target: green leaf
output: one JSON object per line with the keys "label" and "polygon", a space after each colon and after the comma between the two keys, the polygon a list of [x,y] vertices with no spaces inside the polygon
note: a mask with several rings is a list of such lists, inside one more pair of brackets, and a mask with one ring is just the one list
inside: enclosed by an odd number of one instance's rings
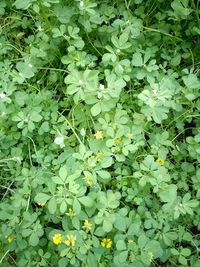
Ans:
{"label": "green leaf", "polygon": [[124,240],[118,240],[116,244],[116,245],[117,250],[121,251],[119,250],[125,250],[126,248],[126,244]]}
{"label": "green leaf", "polygon": [[181,255],[180,255],[178,259],[179,260],[179,264],[180,263],[183,265],[187,265],[187,261],[186,258]]}
{"label": "green leaf", "polygon": [[48,208],[50,213],[53,214],[56,212],[57,206],[56,200],[53,196],[48,203]]}
{"label": "green leaf", "polygon": [[172,184],[170,185],[169,185],[161,192],[159,194],[160,197],[163,202],[172,202],[176,199],[177,195],[177,186]]}
{"label": "green leaf", "polygon": [[32,246],[37,246],[39,242],[39,239],[37,233],[32,233],[30,236],[29,240],[29,244]]}
{"label": "green leaf", "polygon": [[79,214],[81,210],[81,206],[78,200],[75,198],[73,202],[73,211],[78,214]]}
{"label": "green leaf", "polygon": [[101,111],[101,107],[99,102],[97,102],[91,109],[91,114],[94,116],[100,115],[99,114]]}
{"label": "green leaf", "polygon": [[75,216],[72,220],[72,225],[78,230],[80,230],[80,221],[78,217],[79,216]]}
{"label": "green leaf", "polygon": [[16,0],[13,5],[15,5],[17,9],[26,9],[30,6],[33,1],[34,0]]}
{"label": "green leaf", "polygon": [[62,6],[58,4],[56,6],[55,4],[54,11],[54,12],[60,22],[64,24],[68,23],[73,15],[73,13],[74,13],[72,8],[68,6]]}
{"label": "green leaf", "polygon": [[114,225],[116,229],[120,230],[118,231],[123,231],[123,233],[126,229],[126,221],[124,217],[118,215],[116,218]]}
{"label": "green leaf", "polygon": [[64,199],[61,203],[60,207],[60,211],[62,214],[66,212],[67,206],[67,204],[65,200]]}
{"label": "green leaf", "polygon": [[59,171],[59,175],[63,181],[65,181],[67,177],[67,171],[66,167],[61,167]]}
{"label": "green leaf", "polygon": [[95,256],[92,252],[89,251],[87,258],[87,262],[88,266],[97,267],[99,266],[97,260]]}
{"label": "green leaf", "polygon": [[109,172],[105,171],[97,171],[97,174],[102,178],[106,180],[111,178],[111,176]]}
{"label": "green leaf", "polygon": [[186,256],[186,257],[191,255],[191,250],[187,248],[182,248],[181,251],[181,255]]}
{"label": "green leaf", "polygon": [[170,250],[173,256],[174,255],[179,255],[179,254],[178,250],[177,250],[173,248],[171,249]]}
{"label": "green leaf", "polygon": [[119,261],[122,263],[126,261],[128,255],[128,251],[124,251],[120,253],[118,257]]}
{"label": "green leaf", "polygon": [[54,176],[53,175],[52,180],[55,184],[59,184],[63,185],[66,183],[58,176]]}
{"label": "green leaf", "polygon": [[16,67],[20,74],[25,78],[30,78],[34,76],[34,73],[30,64],[22,62],[18,62],[16,65]]}
{"label": "green leaf", "polygon": [[132,65],[138,67],[143,65],[143,61],[141,53],[135,53],[134,55],[133,53],[132,61]]}
{"label": "green leaf", "polygon": [[38,122],[42,120],[42,116],[38,113],[34,111],[33,111],[30,116],[30,119],[35,122]]}
{"label": "green leaf", "polygon": [[88,207],[92,207],[94,204],[94,202],[92,198],[88,196],[83,196],[85,197],[81,197],[77,199],[85,206]]}
{"label": "green leaf", "polygon": [[[68,265],[68,260],[66,257],[61,259],[58,261],[58,267],[67,267]],[[67,251],[68,253],[68,250]],[[62,253],[62,252],[61,251],[61,253]],[[66,256],[66,255],[65,254],[65,256]]]}
{"label": "green leaf", "polygon": [[50,196],[44,193],[38,193],[35,198],[35,200],[34,198],[35,202],[39,203],[43,203],[47,202],[50,198]]}
{"label": "green leaf", "polygon": [[146,234],[143,234],[139,236],[138,240],[138,244],[141,250],[142,249],[143,249],[147,243],[148,242],[148,238],[144,235]]}
{"label": "green leaf", "polygon": [[190,88],[199,89],[200,87],[200,82],[196,75],[194,74],[189,74],[188,76],[184,76],[183,79],[184,82],[187,87]]}
{"label": "green leaf", "polygon": [[136,223],[131,224],[128,230],[128,235],[135,235],[139,233],[140,229],[140,227],[141,223],[139,222],[134,222]]}
{"label": "green leaf", "polygon": [[152,241],[149,241],[145,247],[145,250],[148,251],[152,252],[155,259],[161,257],[163,253],[163,250],[159,242],[154,240],[150,240]]}
{"label": "green leaf", "polygon": [[103,223],[103,230],[106,232],[110,232],[111,231],[113,227],[111,222],[108,220],[104,220]]}

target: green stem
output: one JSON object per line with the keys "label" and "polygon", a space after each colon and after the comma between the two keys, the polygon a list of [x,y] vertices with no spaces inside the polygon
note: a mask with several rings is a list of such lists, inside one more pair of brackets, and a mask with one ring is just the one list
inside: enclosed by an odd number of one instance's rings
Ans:
{"label": "green stem", "polygon": [[194,61],[194,57],[191,49],[189,47],[190,55],[191,53],[192,65],[193,69],[195,65]]}
{"label": "green stem", "polygon": [[6,256],[9,252],[11,250],[7,250],[3,256],[0,261],[0,265],[1,264]]}
{"label": "green stem", "polygon": [[180,135],[185,131],[189,129],[194,129],[194,127],[190,127],[186,128],[173,138],[171,141],[172,142]]}
{"label": "green stem", "polygon": [[70,127],[76,137],[80,144],[83,144],[76,132],[70,122],[66,119],[64,115],[58,111],[57,110],[58,114],[59,114],[64,117],[65,120]]}
{"label": "green stem", "polygon": [[168,33],[162,32],[160,30],[154,29],[147,27],[143,26],[143,28],[149,31],[151,31],[163,34],[164,35],[165,35],[178,40],[181,41],[182,41],[184,40],[180,38],[172,35]]}
{"label": "green stem", "polygon": [[87,32],[86,31],[86,35],[87,37],[89,42],[95,50],[100,56],[102,56],[101,52],[94,46]]}
{"label": "green stem", "polygon": [[8,191],[12,191],[10,192],[14,193],[16,192],[8,187],[1,185],[0,186],[1,187],[8,190]]}
{"label": "green stem", "polygon": [[47,70],[60,71],[61,72],[70,73],[68,71],[61,69],[51,68],[43,67],[38,69]]}

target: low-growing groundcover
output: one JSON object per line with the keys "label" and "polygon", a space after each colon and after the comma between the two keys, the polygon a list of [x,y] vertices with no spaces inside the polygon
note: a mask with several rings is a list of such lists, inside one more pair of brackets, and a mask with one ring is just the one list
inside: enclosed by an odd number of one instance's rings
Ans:
{"label": "low-growing groundcover", "polygon": [[186,266],[199,267],[200,184],[200,83],[198,78],[200,63],[200,22],[199,15],[200,1],[188,0],[112,0],[0,0],[0,200],[0,266],[35,267],[43,266],[62,267],[68,266],[103,267]]}

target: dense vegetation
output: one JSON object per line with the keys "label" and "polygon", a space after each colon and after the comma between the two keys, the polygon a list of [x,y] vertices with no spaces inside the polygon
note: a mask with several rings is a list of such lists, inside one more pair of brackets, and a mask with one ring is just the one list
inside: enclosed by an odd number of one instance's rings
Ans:
{"label": "dense vegetation", "polygon": [[200,190],[200,82],[198,78],[200,63],[200,21],[199,16],[200,2],[192,0],[82,0],[0,0],[0,200],[0,266],[35,267],[43,266],[62,267],[68,266],[105,267],[186,266],[199,267]]}

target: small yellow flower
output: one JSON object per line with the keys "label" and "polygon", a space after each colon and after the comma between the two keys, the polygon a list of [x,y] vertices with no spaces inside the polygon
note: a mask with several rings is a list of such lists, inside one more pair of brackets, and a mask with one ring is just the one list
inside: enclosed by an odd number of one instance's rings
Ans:
{"label": "small yellow flower", "polygon": [[93,178],[89,176],[86,176],[82,179],[85,180],[85,181],[90,187],[93,183]]}
{"label": "small yellow flower", "polygon": [[91,223],[87,220],[84,221],[84,226],[81,227],[84,228],[88,230],[92,230],[92,223]]}
{"label": "small yellow flower", "polygon": [[56,244],[57,245],[62,243],[62,236],[59,232],[59,234],[55,234],[53,237],[53,241],[55,245]]}
{"label": "small yellow flower", "polygon": [[45,206],[46,204],[46,202],[41,202],[43,203],[36,203],[40,206]]}
{"label": "small yellow flower", "polygon": [[68,246],[73,245],[71,246],[75,246],[76,240],[76,236],[75,236],[72,234],[68,235],[67,234],[67,239],[64,243]]}
{"label": "small yellow flower", "polygon": [[55,168],[51,168],[51,169],[54,173],[56,170]]}
{"label": "small yellow flower", "polygon": [[119,138],[115,138],[114,141],[119,143],[120,141],[121,143],[121,137],[117,137]]}
{"label": "small yellow flower", "polygon": [[150,259],[150,261],[152,261],[154,257],[152,252],[150,251],[148,251],[148,255]]}
{"label": "small yellow flower", "polygon": [[110,248],[112,245],[112,240],[109,238],[103,238],[101,242],[101,246],[106,248]]}
{"label": "small yellow flower", "polygon": [[99,162],[101,162],[102,158],[101,160],[101,156],[102,156],[106,155],[102,152],[99,152],[96,157],[96,161]]}
{"label": "small yellow flower", "polygon": [[77,213],[73,212],[74,211],[70,208],[69,207],[69,212],[65,213],[67,216],[75,216],[76,214]]}
{"label": "small yellow flower", "polygon": [[160,165],[164,165],[165,161],[159,158],[155,161],[158,162],[160,163]]}
{"label": "small yellow flower", "polygon": [[96,138],[97,139],[103,139],[103,132],[101,131],[96,131],[94,135]]}
{"label": "small yellow flower", "polygon": [[11,243],[13,241],[13,237],[8,237],[7,239],[8,243]]}

